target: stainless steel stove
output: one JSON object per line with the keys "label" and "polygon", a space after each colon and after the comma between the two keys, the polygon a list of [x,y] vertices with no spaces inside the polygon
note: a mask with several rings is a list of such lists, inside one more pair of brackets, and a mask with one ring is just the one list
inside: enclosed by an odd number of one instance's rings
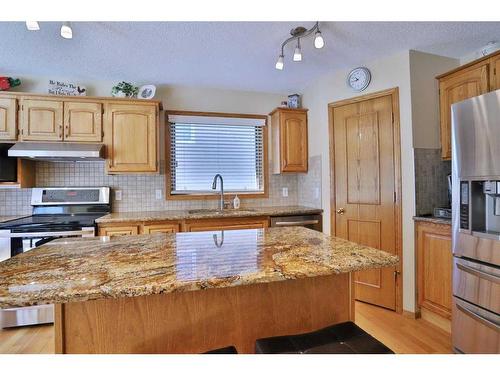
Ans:
{"label": "stainless steel stove", "polygon": [[[59,238],[70,237],[94,237],[96,230],[95,220],[100,217],[111,212],[110,199],[110,189],[106,187],[85,187],[73,188],[36,188],[32,189],[31,205],[33,206],[32,215],[27,217],[6,222],[0,224],[0,262]],[[0,327],[4,328],[53,322],[53,305],[6,309],[0,310]]]}

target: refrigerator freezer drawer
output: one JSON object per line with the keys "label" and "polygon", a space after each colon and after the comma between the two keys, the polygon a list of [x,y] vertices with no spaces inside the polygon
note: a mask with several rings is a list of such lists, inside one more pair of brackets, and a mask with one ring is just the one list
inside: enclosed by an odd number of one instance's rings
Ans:
{"label": "refrigerator freezer drawer", "polygon": [[500,316],[492,313],[454,297],[452,311],[452,337],[453,347],[461,352],[469,354],[500,354]]}
{"label": "refrigerator freezer drawer", "polygon": [[474,304],[478,305],[498,314],[500,314],[500,269],[492,267],[486,266],[480,263],[473,262],[459,258],[454,258],[453,277],[453,294],[458,297]]}
{"label": "refrigerator freezer drawer", "polygon": [[455,236],[455,240],[453,244],[453,253],[455,256],[469,258],[477,260],[494,265],[500,266],[500,237],[497,239],[492,239],[459,232]]}

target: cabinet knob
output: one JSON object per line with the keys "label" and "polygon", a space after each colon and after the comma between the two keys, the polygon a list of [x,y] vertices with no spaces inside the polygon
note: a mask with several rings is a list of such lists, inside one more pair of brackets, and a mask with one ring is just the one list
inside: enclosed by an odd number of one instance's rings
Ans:
{"label": "cabinet knob", "polygon": [[345,213],[345,209],[344,208],[340,208],[336,211],[339,215],[343,215]]}

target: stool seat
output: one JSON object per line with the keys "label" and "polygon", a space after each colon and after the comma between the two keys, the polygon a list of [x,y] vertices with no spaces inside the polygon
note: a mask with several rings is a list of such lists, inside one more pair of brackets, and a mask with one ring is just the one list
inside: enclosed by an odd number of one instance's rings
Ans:
{"label": "stool seat", "polygon": [[239,354],[234,346],[228,346],[226,347],[220,348],[205,352],[205,353],[202,354]]}
{"label": "stool seat", "polygon": [[265,338],[256,340],[255,352],[259,354],[393,354],[393,351],[352,322],[346,322],[327,327],[319,330],[303,334]]}

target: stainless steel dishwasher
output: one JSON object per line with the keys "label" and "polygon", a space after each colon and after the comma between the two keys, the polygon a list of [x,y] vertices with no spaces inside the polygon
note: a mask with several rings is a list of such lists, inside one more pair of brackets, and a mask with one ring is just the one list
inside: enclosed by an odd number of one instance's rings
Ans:
{"label": "stainless steel dishwasher", "polygon": [[285,216],[281,216],[271,217],[271,227],[282,227],[297,226],[301,226],[318,231],[322,232],[322,215],[315,214],[313,215]]}

